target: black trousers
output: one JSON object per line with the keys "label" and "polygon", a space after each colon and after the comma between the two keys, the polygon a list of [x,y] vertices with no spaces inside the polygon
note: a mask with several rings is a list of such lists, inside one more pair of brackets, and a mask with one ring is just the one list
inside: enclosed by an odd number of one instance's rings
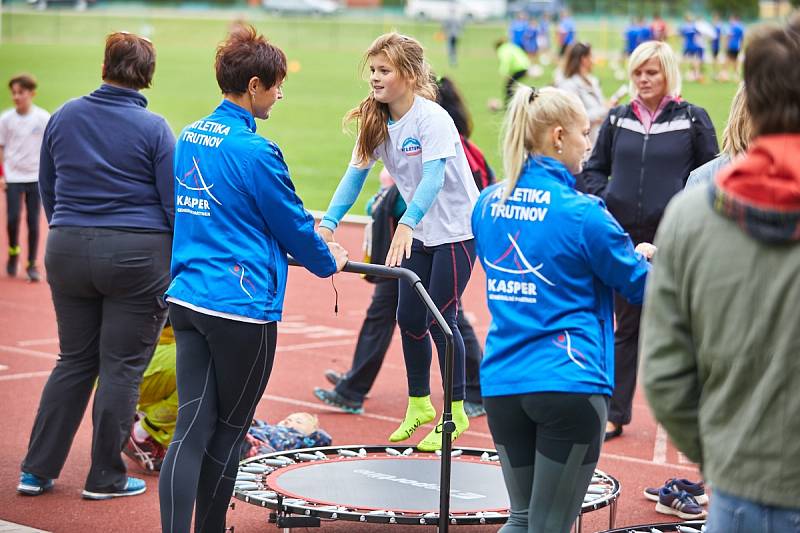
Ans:
{"label": "black trousers", "polygon": [[600,395],[561,393],[532,393],[528,394],[488,397],[484,399],[490,431],[499,455],[505,484],[509,494],[511,514],[507,523],[500,529],[500,533],[568,533],[580,510],[586,491],[599,458],[607,410],[607,397]]}
{"label": "black trousers", "polygon": [[46,478],[58,478],[97,380],[92,414],[93,430],[90,467],[85,486],[88,491],[110,492],[124,489],[127,480],[126,467],[120,454],[129,434],[135,411],[141,379],[151,357],[166,316],[162,295],[168,286],[172,236],[164,233],[139,233],[100,228],[56,227],[49,232],[45,260],[57,320],[60,349],[59,359],[43,390],[22,470]]}
{"label": "black trousers", "polygon": [[[608,420],[617,425],[626,425],[630,423],[632,418],[632,405],[636,388],[639,358],[638,354],[639,334],[642,306],[629,303],[625,298],[616,293],[614,302],[616,323],[615,338],[615,388],[609,404]],[[637,245],[642,242],[653,242],[655,230],[632,229],[628,231],[634,244]]]}
{"label": "black trousers", "polygon": [[28,259],[29,263],[35,263],[38,252],[40,207],[41,203],[37,181],[30,183],[7,183],[7,226],[9,247],[14,248],[19,245],[19,231],[22,205],[24,200],[26,212],[26,219],[28,230]]}
{"label": "black trousers", "polygon": [[256,324],[226,319],[200,313],[173,303],[170,307],[170,320],[174,330],[177,347],[176,362],[179,406],[175,432],[160,472],[159,487],[162,533],[189,533],[194,509],[195,532],[222,533],[225,529],[225,517],[233,491],[239,457],[239,448],[248,431],[257,405],[263,394],[271,373],[276,346],[277,326],[275,322]]}
{"label": "black trousers", "polygon": [[[382,279],[376,283],[371,302],[360,330],[351,367],[336,387],[336,392],[351,400],[362,402],[374,384],[382,365],[391,342],[396,325],[396,318],[398,298],[398,280]],[[457,324],[462,336],[465,348],[466,364],[466,389],[465,400],[480,404],[482,400],[479,370],[483,354],[481,346],[471,325],[464,315],[463,309],[459,307],[457,318]]]}

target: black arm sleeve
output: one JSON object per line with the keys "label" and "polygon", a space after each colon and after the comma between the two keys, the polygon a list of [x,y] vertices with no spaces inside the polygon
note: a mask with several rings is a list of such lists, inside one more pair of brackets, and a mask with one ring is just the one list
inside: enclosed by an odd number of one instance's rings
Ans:
{"label": "black arm sleeve", "polygon": [[589,159],[585,165],[582,173],[576,177],[576,188],[583,192],[603,197],[611,171],[612,143],[616,128],[611,122],[612,116],[619,118],[620,114],[614,112],[618,110],[612,110],[601,125],[596,143]]}

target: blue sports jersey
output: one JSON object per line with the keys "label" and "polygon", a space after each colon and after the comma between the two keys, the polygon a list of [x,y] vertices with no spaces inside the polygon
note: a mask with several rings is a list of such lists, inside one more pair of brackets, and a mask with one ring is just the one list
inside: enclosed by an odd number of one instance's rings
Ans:
{"label": "blue sports jersey", "polygon": [[740,51],[742,46],[743,41],[745,32],[744,25],[740,22],[736,21],[736,22],[731,23],[729,30],[728,45],[728,50],[736,52]]}
{"label": "blue sports jersey", "polygon": [[564,46],[568,46],[572,44],[575,40],[576,28],[574,20],[570,17],[562,19],[559,25],[559,32],[561,35],[562,40],[561,45]]}
{"label": "blue sports jersey", "polygon": [[523,44],[522,49],[529,53],[536,53],[538,50],[538,27],[529,24],[523,36]]}
{"label": "blue sports jersey", "polygon": [[683,49],[683,53],[697,53],[701,48],[697,43],[698,30],[693,22],[682,24],[679,30],[684,40]]}
{"label": "blue sports jersey", "polygon": [[486,292],[492,320],[487,336],[484,357],[480,371],[483,396],[493,396],[539,392],[565,392],[612,395],[614,382],[613,290],[617,290],[633,303],[641,303],[650,266],[640,254],[634,252],[631,240],[597,197],[580,193],[574,189],[575,179],[561,162],[547,157],[532,157],[526,162],[516,187],[504,204],[500,201],[506,184],[500,183],[484,189],[472,213],[472,226],[478,258],[486,274]]}
{"label": "blue sports jersey", "polygon": [[638,46],[640,33],[641,28],[638,25],[632,24],[627,26],[624,32],[625,52],[630,55],[635,49]]}
{"label": "blue sports jersey", "polygon": [[173,279],[166,296],[209,310],[265,321],[280,320],[287,278],[287,252],[312,272],[321,277],[333,275],[337,267],[326,243],[315,232],[313,219],[297,196],[281,151],[276,144],[256,134],[255,120],[247,110],[224,99],[212,114],[185,127],[179,136],[174,157],[175,192],[175,224],[171,272]]}
{"label": "blue sports jersey", "polygon": [[512,22],[509,27],[509,42],[519,47],[524,49],[524,35],[528,28],[528,20],[521,20],[517,19]]}
{"label": "blue sports jersey", "polygon": [[653,40],[653,33],[651,28],[645,25],[640,27],[638,38],[638,44],[652,40]]}

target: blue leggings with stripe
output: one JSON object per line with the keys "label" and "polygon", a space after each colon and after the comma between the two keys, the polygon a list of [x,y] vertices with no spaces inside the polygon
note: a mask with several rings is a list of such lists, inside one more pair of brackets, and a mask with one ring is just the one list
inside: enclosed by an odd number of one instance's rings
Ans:
{"label": "blue leggings with stripe", "polygon": [[176,304],[170,304],[170,314],[177,345],[176,365],[179,408],[174,438],[170,444],[160,473],[159,489],[162,529],[163,533],[190,533],[193,508],[195,512],[195,532],[222,533],[225,529],[225,517],[232,494],[239,460],[239,447],[249,428],[258,402],[264,393],[272,368],[275,353],[277,329],[276,323],[258,324],[236,321],[199,313]]}
{"label": "blue leggings with stripe", "polygon": [[[463,400],[465,393],[465,352],[464,343],[457,325],[457,313],[463,292],[470,278],[475,258],[474,239],[430,247],[424,246],[421,241],[413,239],[411,258],[403,260],[401,266],[416,273],[451,329],[454,337],[454,377],[453,400]],[[444,375],[445,338],[415,291],[408,283],[400,283],[397,316],[398,324],[400,328],[408,382],[409,396],[420,397],[430,395],[430,368],[432,359],[431,336],[439,354],[440,369]]]}

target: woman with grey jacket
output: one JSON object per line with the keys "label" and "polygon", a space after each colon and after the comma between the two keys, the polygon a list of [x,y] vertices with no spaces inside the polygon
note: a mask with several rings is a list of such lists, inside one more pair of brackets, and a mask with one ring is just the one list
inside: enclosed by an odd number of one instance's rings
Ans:
{"label": "woman with grey jacket", "polygon": [[593,146],[597,138],[599,129],[607,115],[610,108],[616,105],[616,98],[608,103],[604,97],[597,78],[592,75],[593,61],[591,47],[588,43],[578,42],[568,49],[563,70],[563,78],[558,84],[558,88],[562,89],[577,96],[583,104],[590,121],[590,141]]}

